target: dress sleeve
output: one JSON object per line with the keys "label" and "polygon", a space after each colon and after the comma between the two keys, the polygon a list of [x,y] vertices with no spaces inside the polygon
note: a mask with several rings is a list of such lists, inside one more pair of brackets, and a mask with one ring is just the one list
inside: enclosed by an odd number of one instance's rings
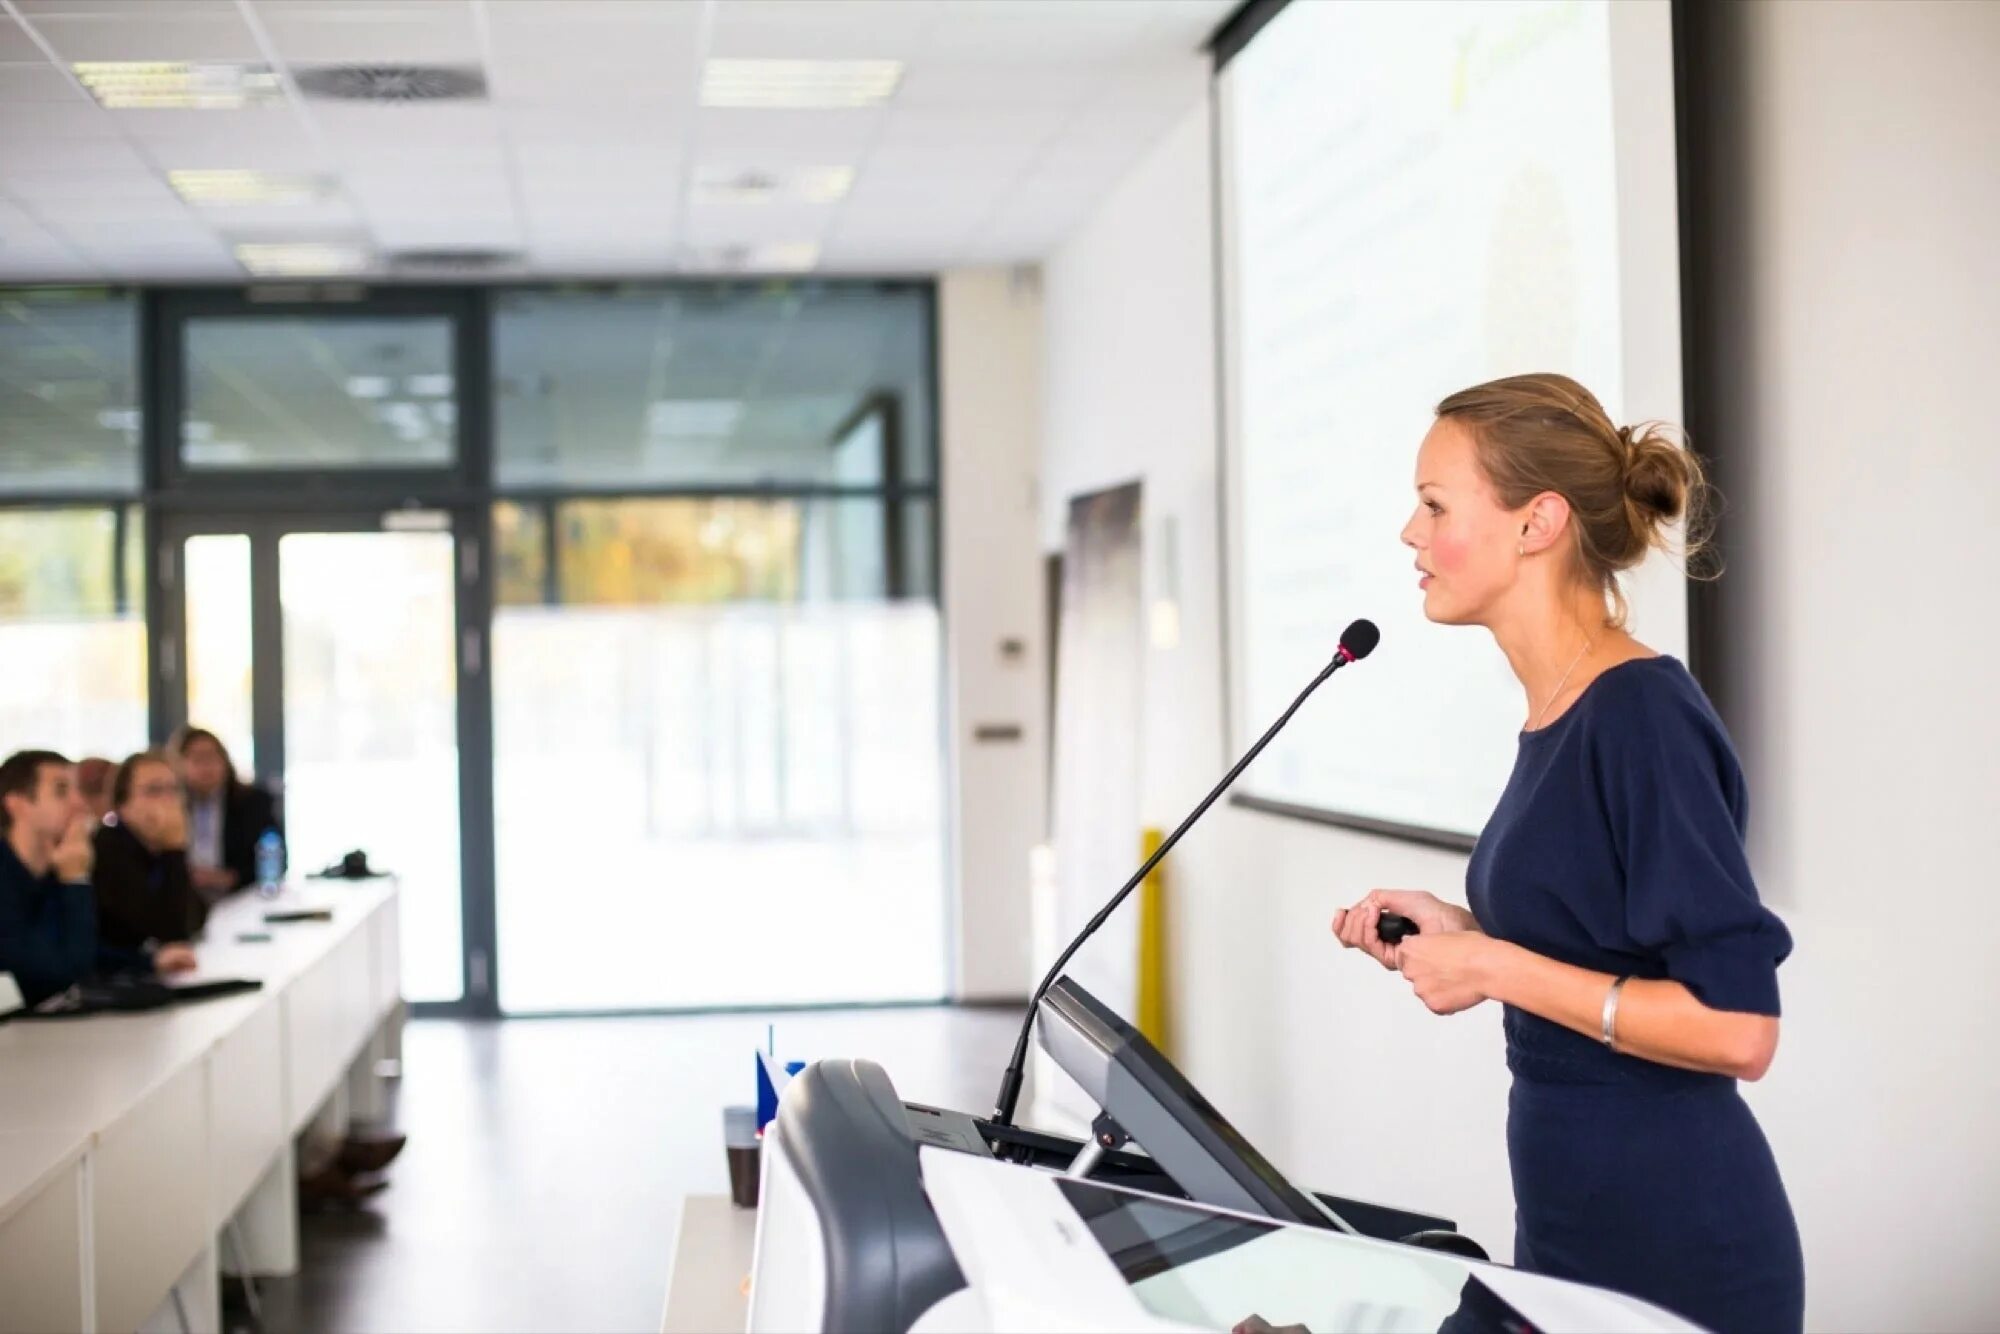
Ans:
{"label": "dress sleeve", "polygon": [[1780,1011],[1776,969],[1791,951],[1791,936],[1781,921],[1760,902],[1736,814],[1743,800],[1741,769],[1724,732],[1694,701],[1656,692],[1632,691],[1603,728],[1596,757],[1614,844],[1624,873],[1624,926],[1638,948],[1663,960],[1666,977],[1680,982],[1710,1009],[1777,1015]]}

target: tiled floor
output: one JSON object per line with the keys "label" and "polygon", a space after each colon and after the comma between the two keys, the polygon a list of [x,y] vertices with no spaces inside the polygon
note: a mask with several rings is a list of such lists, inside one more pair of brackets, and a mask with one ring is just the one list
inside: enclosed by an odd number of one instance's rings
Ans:
{"label": "tiled floor", "polygon": [[429,1019],[409,1025],[395,1119],[411,1143],[392,1171],[392,1186],[365,1212],[307,1217],[300,1276],[263,1285],[267,1331],[633,1331],[658,1329],[680,1202],[684,1194],[726,1191],[720,1108],[751,1099],[754,1052],[774,1022],[781,1057],[864,1056],[880,1061],[906,1098],[973,1109],[989,1105],[1018,1019],[1012,1012],[923,1008],[752,1015],[528,1020],[487,1024]]}

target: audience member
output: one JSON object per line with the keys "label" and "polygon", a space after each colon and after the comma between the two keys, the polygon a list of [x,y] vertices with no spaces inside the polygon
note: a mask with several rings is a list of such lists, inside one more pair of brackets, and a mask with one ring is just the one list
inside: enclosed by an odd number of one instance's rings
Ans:
{"label": "audience member", "polygon": [[101,821],[108,815],[114,803],[111,794],[112,782],[117,766],[109,759],[93,756],[79,760],[76,765],[76,786],[86,807],[93,817]]}
{"label": "audience member", "polygon": [[206,729],[191,727],[178,732],[172,747],[179,760],[181,778],[188,795],[190,818],[188,861],[195,890],[209,903],[256,881],[256,842],[268,829],[283,832],[272,797],[259,787],[241,780],[221,739]]}
{"label": "audience member", "polygon": [[130,756],[117,770],[111,787],[116,819],[96,829],[94,870],[99,940],[112,947],[137,949],[150,943],[188,941],[206,920],[207,904],[194,892],[186,857],[188,817],[180,781],[165,754],[150,750]]}
{"label": "audience member", "polygon": [[169,944],[152,951],[118,950],[97,941],[95,903],[91,884],[93,820],[76,790],[74,768],[63,756],[47,750],[26,750],[0,761],[0,918],[0,971],[10,972],[30,1006],[59,993],[97,971],[157,970],[181,972],[194,966],[193,951],[183,944]]}

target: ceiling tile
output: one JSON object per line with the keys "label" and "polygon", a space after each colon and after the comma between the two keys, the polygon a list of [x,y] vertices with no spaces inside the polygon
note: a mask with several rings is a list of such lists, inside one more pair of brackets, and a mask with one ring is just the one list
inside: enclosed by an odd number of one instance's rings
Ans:
{"label": "ceiling tile", "polygon": [[344,3],[325,0],[256,0],[254,8],[280,57],[290,64],[364,64],[477,63],[481,54],[469,0],[354,0]]}
{"label": "ceiling tile", "polygon": [[753,110],[706,110],[700,116],[696,139],[703,162],[720,166],[760,167],[770,165],[854,165],[881,133],[886,113],[871,109],[845,109],[832,111]]}
{"label": "ceiling tile", "polygon": [[331,165],[299,117],[289,106],[272,106],[222,114],[191,111],[137,111],[116,113],[131,135],[164,169],[237,168],[307,172],[325,171]]}
{"label": "ceiling tile", "polygon": [[36,44],[25,29],[11,17],[0,15],[0,63],[43,63],[46,58],[40,47]]}
{"label": "ceiling tile", "polygon": [[49,140],[53,139],[68,140],[97,139],[116,140],[120,137],[116,118],[86,97],[68,101],[13,104],[0,119],[0,141],[27,139]]}
{"label": "ceiling tile", "polygon": [[991,147],[1029,151],[1039,148],[1071,123],[1073,113],[1063,108],[1026,107],[1003,110],[983,111],[935,108],[897,111],[876,145],[881,150],[923,149],[949,152],[971,147]]}
{"label": "ceiling tile", "polygon": [[641,117],[598,108],[508,109],[502,115],[503,134],[519,154],[530,154],[540,160],[572,155],[586,157],[599,150],[658,156],[680,156],[688,141],[692,118],[654,112]]}
{"label": "ceiling tile", "polygon": [[539,182],[564,182],[564,187],[601,178],[614,180],[634,176],[645,178],[678,180],[683,161],[679,145],[666,146],[605,141],[584,141],[565,144],[537,140],[513,144],[514,159],[523,175]]}
{"label": "ceiling tile", "polygon": [[16,199],[38,205],[43,203],[108,204],[154,204],[173,214],[177,214],[183,206],[179,198],[158,175],[143,169],[101,171],[65,168],[35,168],[10,172],[5,183],[8,194]]}
{"label": "ceiling tile", "polygon": [[0,104],[73,103],[87,103],[91,100],[63,70],[51,64],[44,63],[40,65],[24,64],[0,65]]}
{"label": "ceiling tile", "polygon": [[584,0],[566,0],[556,5],[488,2],[492,48],[491,86],[494,97],[506,105],[628,106],[638,104],[694,106],[700,57],[695,45],[701,8],[698,4],[637,5],[621,0],[599,9]]}
{"label": "ceiling tile", "polygon": [[372,211],[380,203],[400,210],[408,208],[412,202],[426,203],[441,210],[457,211],[470,203],[492,209],[512,209],[511,190],[505,177],[497,172],[438,163],[434,170],[401,171],[372,168],[365,171],[351,171],[343,177],[345,184],[366,210]]}
{"label": "ceiling tile", "polygon": [[30,136],[17,139],[0,139],[0,185],[20,171],[62,172],[77,171],[94,173],[115,171],[148,173],[152,166],[135,150],[121,139],[85,138],[43,138]]}
{"label": "ceiling tile", "polygon": [[720,204],[695,204],[687,212],[686,235],[691,245],[716,246],[735,244],[756,245],[819,240],[831,223],[831,210],[828,206]]}
{"label": "ceiling tile", "polygon": [[310,115],[334,146],[393,151],[413,144],[429,148],[490,147],[498,143],[502,125],[497,111],[487,104],[407,105],[377,105],[310,102]]}
{"label": "ceiling tile", "polygon": [[524,231],[511,216],[486,214],[446,216],[433,211],[373,217],[371,229],[380,249],[387,250],[437,249],[520,249],[525,241]]}
{"label": "ceiling tile", "polygon": [[821,0],[725,0],[714,7],[711,54],[735,58],[907,59],[915,56],[949,7],[906,0],[847,0],[835,5]]}
{"label": "ceiling tile", "polygon": [[28,14],[29,21],[65,61],[159,61],[260,62],[263,58],[251,30],[233,6],[190,5],[176,0],[131,0],[122,4],[93,0],[74,7]]}
{"label": "ceiling tile", "polygon": [[342,196],[304,204],[260,205],[196,208],[194,214],[217,231],[232,234],[278,234],[294,230],[321,234],[340,231],[361,231],[363,220],[350,200]]}
{"label": "ceiling tile", "polygon": [[103,215],[66,219],[50,218],[49,225],[62,239],[84,251],[92,250],[101,245],[116,253],[121,246],[136,252],[148,249],[180,248],[200,248],[216,244],[216,233],[192,221],[173,221],[162,218],[149,219],[140,236],[135,236],[131,221],[114,215]]}
{"label": "ceiling tile", "polygon": [[1052,67],[1038,61],[993,62],[968,58],[921,60],[906,73],[894,102],[899,115],[928,108],[990,108],[1004,112],[1030,108],[1061,109],[1079,105],[1103,90],[1104,71],[1089,67]]}
{"label": "ceiling tile", "polygon": [[933,29],[925,57],[972,57],[985,61],[1031,61],[1047,66],[1108,61],[1133,56],[1143,34],[1156,20],[1160,6],[1130,3],[1126,0],[953,0],[946,20]]}

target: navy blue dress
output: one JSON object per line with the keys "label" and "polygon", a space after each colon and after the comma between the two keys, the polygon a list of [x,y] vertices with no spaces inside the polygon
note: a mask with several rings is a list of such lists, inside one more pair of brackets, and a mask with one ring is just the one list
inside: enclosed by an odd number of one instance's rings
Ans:
{"label": "navy blue dress", "polygon": [[[1563,716],[1538,731],[1522,733],[1514,771],[1469,861],[1467,901],[1485,932],[1545,956],[1606,974],[1681,981],[1702,1003],[1721,1010],[1779,1014],[1776,969],[1792,948],[1785,926],[1760,903],[1743,848],[1747,793],[1734,748],[1704,693],[1677,660],[1661,657],[1630,661],[1602,673]],[[1796,1224],[1771,1149],[1731,1077],[1684,1071],[1613,1051],[1592,1038],[1509,1006],[1504,1018],[1511,1089],[1507,1138],[1517,1209],[1517,1266],[1625,1291],[1719,1331],[1798,1331],[1803,1325],[1803,1266]]]}

